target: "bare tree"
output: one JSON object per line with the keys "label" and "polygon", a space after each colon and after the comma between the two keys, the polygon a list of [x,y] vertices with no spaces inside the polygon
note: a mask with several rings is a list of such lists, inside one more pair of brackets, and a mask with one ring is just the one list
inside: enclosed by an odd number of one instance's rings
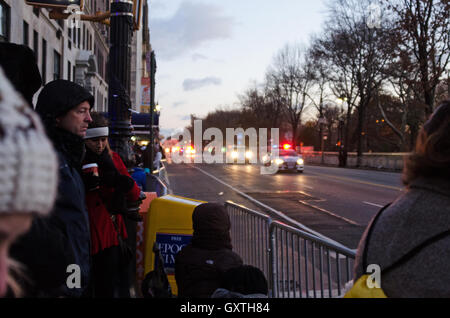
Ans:
{"label": "bare tree", "polygon": [[361,163],[365,123],[367,108],[385,78],[384,70],[390,58],[390,51],[388,37],[388,32],[383,24],[379,24],[375,27],[368,24],[370,13],[369,9],[373,1],[367,0],[362,1],[350,0],[338,0],[330,3],[330,17],[327,22],[324,32],[324,38],[316,44],[320,54],[327,58],[332,64],[334,74],[330,76],[332,83],[331,87],[337,96],[342,95],[346,98],[348,107],[346,129],[346,147],[348,147],[348,131],[350,114],[350,108],[354,106],[358,112],[358,122],[355,134],[357,139],[358,166]]}
{"label": "bare tree", "polygon": [[279,94],[280,99],[284,101],[285,113],[292,130],[292,143],[296,143],[301,122],[302,113],[306,106],[307,94],[312,84],[311,76],[308,73],[308,66],[305,62],[305,56],[304,51],[300,45],[293,45],[286,44],[278,53],[275,57],[272,65],[269,69],[266,76],[270,90]]}
{"label": "bare tree", "polygon": [[434,109],[436,89],[442,79],[444,73],[450,62],[450,3],[446,0],[401,0],[391,1],[384,0],[387,7],[393,12],[396,22],[395,27],[391,32],[397,38],[397,54],[402,57],[404,70],[412,74],[405,83],[412,88],[416,98],[424,103],[424,111],[426,116],[430,115]]}

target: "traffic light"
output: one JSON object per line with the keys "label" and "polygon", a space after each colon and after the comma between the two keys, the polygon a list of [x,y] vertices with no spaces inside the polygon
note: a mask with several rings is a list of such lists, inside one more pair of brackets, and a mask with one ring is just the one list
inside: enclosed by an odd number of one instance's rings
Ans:
{"label": "traffic light", "polygon": [[66,8],[70,5],[76,5],[80,7],[81,10],[83,6],[83,0],[25,0],[26,4],[38,7],[53,8]]}

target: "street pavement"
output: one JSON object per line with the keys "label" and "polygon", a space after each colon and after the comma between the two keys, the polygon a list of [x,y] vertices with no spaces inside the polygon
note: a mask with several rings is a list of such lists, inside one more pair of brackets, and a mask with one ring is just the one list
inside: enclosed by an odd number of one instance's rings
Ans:
{"label": "street pavement", "polygon": [[228,164],[169,164],[165,163],[171,190],[173,194],[194,199],[219,202],[223,203],[228,200],[267,214],[286,223],[290,221],[275,213],[273,209],[315,231],[352,249],[356,249],[361,236],[370,220],[381,207],[397,198],[403,191],[400,173],[355,169],[315,166],[305,166],[305,173],[289,172],[282,172],[272,175],[260,175],[260,166],[256,165]]}

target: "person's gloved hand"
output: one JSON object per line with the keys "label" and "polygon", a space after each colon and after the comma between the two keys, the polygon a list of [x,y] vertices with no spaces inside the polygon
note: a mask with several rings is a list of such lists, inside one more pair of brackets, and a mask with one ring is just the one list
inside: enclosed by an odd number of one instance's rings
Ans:
{"label": "person's gloved hand", "polygon": [[123,193],[127,193],[128,192],[133,188],[134,184],[134,180],[130,177],[125,175],[121,175],[119,174],[115,179],[115,183],[114,187],[119,191]]}
{"label": "person's gloved hand", "polygon": [[99,168],[101,172],[101,184],[110,187],[115,187],[116,185],[116,178],[121,175],[115,166],[113,161],[109,153],[107,148],[105,148],[105,149],[98,157],[98,162]]}
{"label": "person's gloved hand", "polygon": [[92,173],[84,173],[83,176],[83,182],[87,191],[91,191],[96,190],[99,188],[100,184],[100,180],[99,176],[95,175]]}
{"label": "person's gloved hand", "polygon": [[128,209],[127,202],[124,194],[116,190],[111,198],[111,199],[107,204],[107,209],[109,213],[114,215],[119,214],[126,214]]}

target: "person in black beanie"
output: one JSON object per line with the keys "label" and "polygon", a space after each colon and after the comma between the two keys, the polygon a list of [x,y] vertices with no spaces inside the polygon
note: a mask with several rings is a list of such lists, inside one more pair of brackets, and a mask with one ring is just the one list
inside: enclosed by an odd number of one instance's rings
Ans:
{"label": "person in black beanie", "polygon": [[3,68],[5,74],[18,92],[20,92],[27,102],[33,109],[33,104],[32,102],[34,94],[38,91],[42,84],[42,79],[36,61],[36,57],[33,51],[28,46],[11,43],[0,43],[0,64]]}
{"label": "person in black beanie", "polygon": [[94,98],[86,89],[72,82],[64,80],[57,80],[47,84],[40,93],[36,107],[36,112],[40,115],[47,134],[57,152],[59,163],[59,178],[57,198],[49,218],[36,218],[29,232],[18,241],[11,249],[11,254],[28,268],[30,277],[34,284],[29,287],[27,296],[48,297],[79,297],[89,295],[90,274],[91,270],[89,224],[88,214],[86,207],[84,185],[80,174],[81,166],[85,151],[83,138],[91,121],[90,110],[94,104]]}
{"label": "person in black beanie", "polygon": [[243,262],[240,256],[232,251],[232,247],[230,233],[231,223],[227,212],[221,204],[215,203],[204,203],[199,205],[194,210],[192,216],[194,233],[191,242],[178,253],[175,258],[175,277],[178,289],[178,297],[185,298],[209,298],[216,289],[220,287],[222,274],[228,270],[235,267],[241,266]]}

